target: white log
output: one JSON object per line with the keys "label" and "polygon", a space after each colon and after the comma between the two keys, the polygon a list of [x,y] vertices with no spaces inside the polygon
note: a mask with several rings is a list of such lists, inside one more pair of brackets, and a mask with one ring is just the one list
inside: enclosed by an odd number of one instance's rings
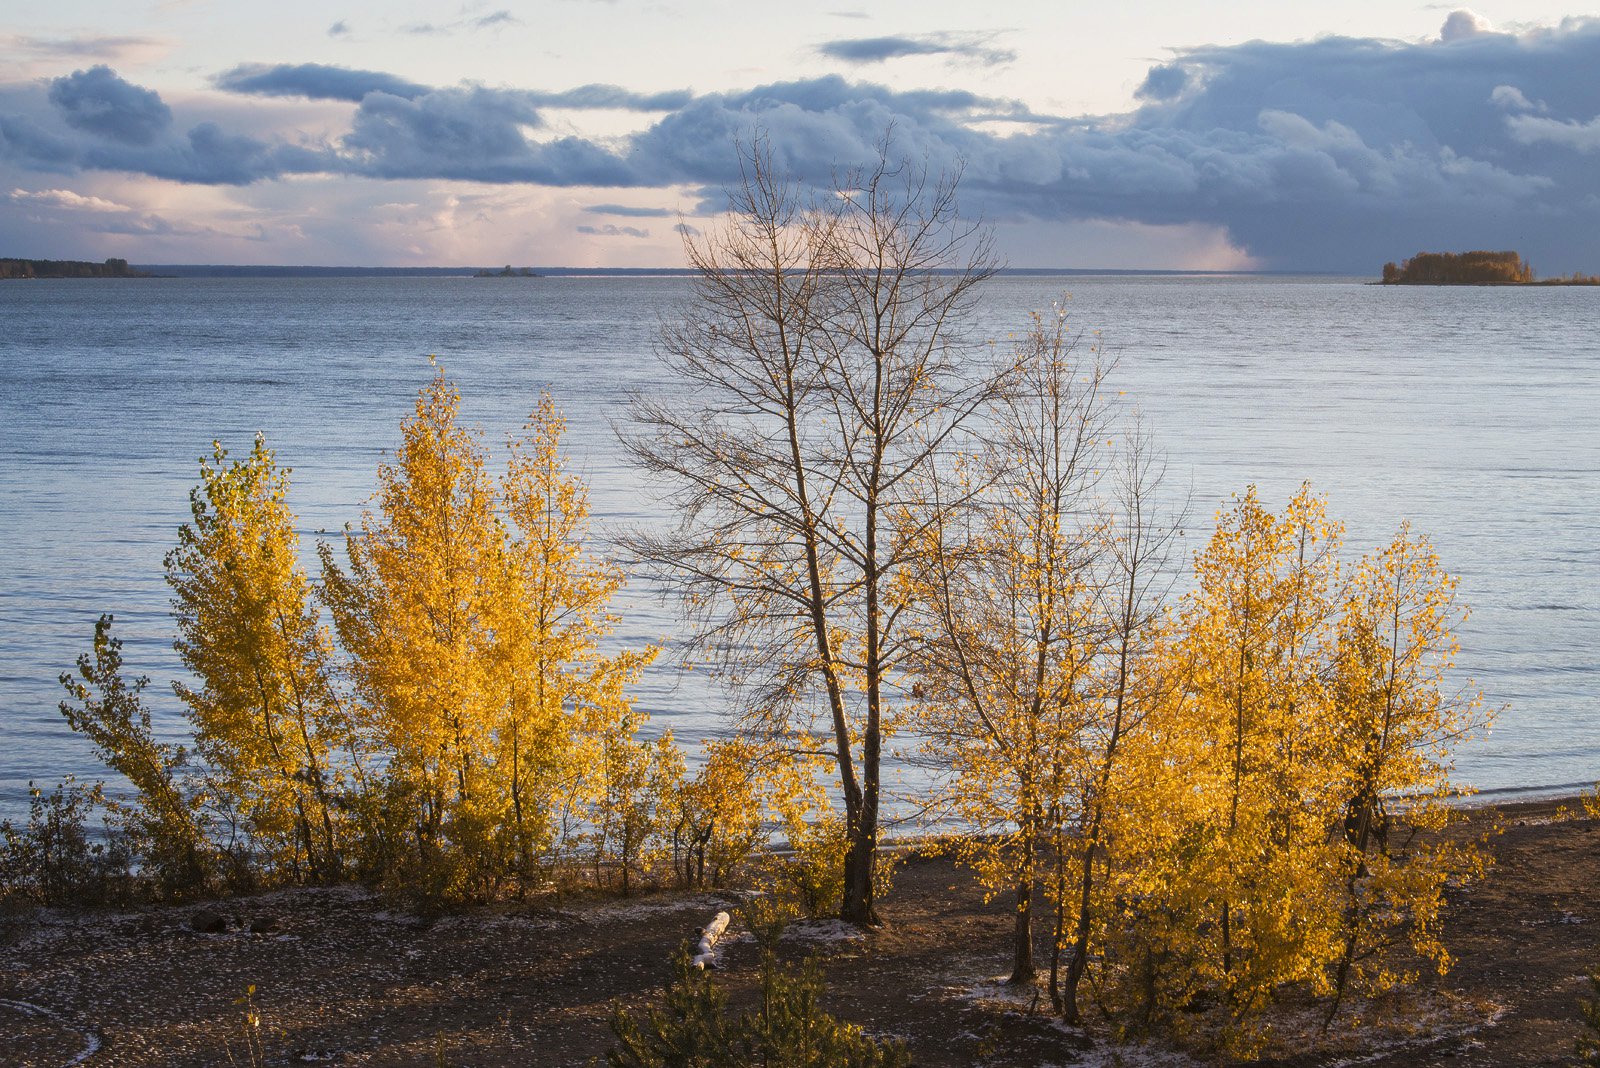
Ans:
{"label": "white log", "polygon": [[694,967],[702,970],[715,965],[715,946],[725,933],[730,923],[730,915],[725,911],[720,911],[703,929],[695,953],[691,961]]}

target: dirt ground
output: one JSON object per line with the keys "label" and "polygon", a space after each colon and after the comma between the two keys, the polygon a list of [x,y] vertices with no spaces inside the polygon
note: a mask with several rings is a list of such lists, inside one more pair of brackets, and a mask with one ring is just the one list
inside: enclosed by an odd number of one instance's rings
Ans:
{"label": "dirt ground", "polygon": [[[671,953],[735,897],[702,894],[475,909],[429,919],[357,888],[287,890],[214,904],[229,929],[205,935],[192,928],[197,906],[147,908],[124,912],[47,910],[0,926],[0,1066],[191,1066],[253,1063],[244,1039],[245,990],[253,984],[266,1064],[546,1066],[589,1065],[607,1049],[613,1004],[646,1005],[659,994]],[[1354,1063],[1390,1068],[1415,1065],[1516,1066],[1570,1064],[1587,970],[1600,966],[1600,821],[1558,817],[1556,802],[1499,809],[1506,830],[1492,843],[1498,864],[1486,879],[1455,893],[1445,939],[1457,962],[1449,974],[1390,1006],[1385,1027],[1308,1052],[1290,1019],[1264,1063],[1310,1067]],[[1097,1037],[1068,1032],[997,981],[1007,970],[1008,913],[1003,902],[986,905],[971,878],[944,859],[913,859],[903,867],[881,909],[886,926],[865,935],[834,923],[798,925],[785,936],[786,952],[821,955],[829,983],[828,1008],[874,1033],[904,1038],[920,1066],[1186,1065],[1191,1058],[1153,1047],[1111,1047]],[[718,968],[736,1002],[751,989],[759,949],[735,928]]]}

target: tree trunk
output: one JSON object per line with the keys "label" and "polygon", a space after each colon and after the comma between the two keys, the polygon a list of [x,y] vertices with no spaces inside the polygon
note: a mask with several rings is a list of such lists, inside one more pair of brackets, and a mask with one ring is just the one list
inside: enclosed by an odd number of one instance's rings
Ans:
{"label": "tree trunk", "polygon": [[1033,982],[1037,971],[1034,960],[1032,930],[1031,924],[1034,889],[1030,864],[1029,874],[1017,882],[1015,889],[1015,910],[1013,941],[1014,955],[1012,973],[1007,982],[1014,985],[1027,985]]}

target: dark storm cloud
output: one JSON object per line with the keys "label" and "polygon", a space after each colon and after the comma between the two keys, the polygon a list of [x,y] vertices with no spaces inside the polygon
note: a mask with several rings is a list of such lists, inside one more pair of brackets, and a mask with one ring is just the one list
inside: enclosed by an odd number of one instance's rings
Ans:
{"label": "dark storm cloud", "polygon": [[216,76],[213,83],[220,89],[241,94],[343,101],[358,103],[369,93],[378,92],[409,99],[426,94],[430,88],[385,73],[318,64],[243,64]]}
{"label": "dark storm cloud", "polygon": [[436,90],[413,101],[376,93],[364,98],[354,117],[351,132],[341,144],[340,162],[352,173],[385,178],[453,178],[491,182],[522,182],[555,186],[586,185],[614,186],[638,184],[634,173],[610,151],[580,138],[566,137],[546,142],[531,141],[526,132],[544,125],[530,94],[481,88]]}
{"label": "dark storm cloud", "polygon": [[854,64],[869,64],[910,56],[945,56],[974,61],[987,66],[1009,63],[1016,58],[1015,51],[989,46],[987,36],[940,34],[894,35],[858,38],[843,38],[824,42],[815,49],[820,55]]}
{"label": "dark storm cloud", "polygon": [[171,111],[155,92],[135,86],[116,75],[109,67],[99,65],[53,80],[50,85],[49,98],[69,126],[94,135],[130,144],[140,145],[152,142],[172,121]]}
{"label": "dark storm cloud", "polygon": [[[240,94],[270,96],[291,96],[358,103],[370,93],[381,93],[412,101],[435,92],[448,93],[460,90],[438,90],[385,73],[319,64],[301,64],[244,64],[218,75],[212,80],[219,89]],[[492,90],[501,96],[518,98],[529,107],[596,108],[647,111],[669,111],[683,106],[693,98],[691,93],[679,90],[647,94],[635,93],[613,85],[590,84],[558,92],[518,90]]]}
{"label": "dark storm cloud", "polygon": [[[1570,20],[1557,27],[1508,34],[1453,18],[1448,40],[1415,43],[1343,38],[1186,49],[1149,71],[1130,114],[1072,119],[1035,115],[1019,104],[960,90],[900,91],[832,76],[770,84],[741,92],[641,94],[606,85],[552,92],[476,87],[382,89],[384,75],[317,67],[261,68],[225,81],[229,88],[260,93],[317,86],[355,102],[347,137],[323,144],[289,135],[269,143],[202,124],[176,135],[160,98],[101,69],[72,76],[54,107],[27,105],[24,90],[0,95],[0,156],[22,167],[67,173],[84,168],[124,170],[195,182],[244,182],[300,173],[597,187],[688,187],[716,208],[717,190],[740,177],[735,142],[765,136],[784,168],[823,186],[839,171],[873,160],[886,129],[893,129],[894,151],[938,171],[962,167],[964,208],[995,221],[1124,220],[1145,224],[1212,224],[1269,265],[1363,270],[1424,248],[1517,247],[1547,271],[1600,263],[1600,78],[1600,21]],[[650,127],[614,142],[550,136],[547,109],[600,107],[661,111]]]}
{"label": "dark storm cloud", "polygon": [[582,208],[583,213],[623,217],[654,218],[671,217],[674,213],[664,208],[633,206],[613,204],[597,204],[586,206]]}
{"label": "dark storm cloud", "polygon": [[622,236],[637,238],[647,238],[651,235],[648,230],[630,226],[619,226],[612,224],[607,224],[602,226],[584,225],[575,226],[575,232],[586,235],[615,237]]}

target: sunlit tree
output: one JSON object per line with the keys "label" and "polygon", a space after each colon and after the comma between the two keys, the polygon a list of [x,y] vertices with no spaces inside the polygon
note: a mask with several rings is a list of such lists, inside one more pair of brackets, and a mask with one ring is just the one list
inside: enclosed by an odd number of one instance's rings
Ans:
{"label": "sunlit tree", "polygon": [[[1438,832],[1454,815],[1445,803],[1452,746],[1487,722],[1480,694],[1471,688],[1452,689],[1447,678],[1459,647],[1455,633],[1466,614],[1456,601],[1457,579],[1444,571],[1430,543],[1404,525],[1389,545],[1359,561],[1344,590],[1333,675],[1335,764],[1340,774],[1343,911],[1329,1021],[1354,980],[1367,992],[1383,989],[1401,978],[1379,956],[1395,939],[1408,938],[1412,948],[1444,969],[1450,960],[1438,933],[1447,880],[1481,873],[1485,854],[1472,843],[1452,842],[1433,833],[1419,840],[1415,831]],[[1405,834],[1395,829],[1397,819],[1405,821]]]}
{"label": "sunlit tree", "polygon": [[474,875],[462,868],[489,868],[493,726],[501,707],[501,684],[494,671],[496,601],[503,591],[505,534],[494,513],[495,492],[477,436],[457,424],[459,394],[440,371],[419,395],[413,415],[402,423],[402,443],[393,462],[379,466],[378,510],[363,517],[360,531],[347,533],[348,573],[334,563],[329,545],[322,545],[325,597],[345,651],[363,735],[386,762],[387,792],[382,802],[394,817],[403,817],[405,859],[443,891],[454,892]]}
{"label": "sunlit tree", "polygon": [[628,689],[654,650],[600,654],[598,645],[615,623],[606,606],[621,582],[620,573],[587,553],[587,491],[567,470],[559,444],[564,423],[548,397],[535,408],[523,436],[512,441],[505,478],[491,478],[479,434],[458,424],[459,394],[440,371],[420,393],[394,462],[379,467],[378,506],[346,540],[350,569],[341,570],[324,544],[324,593],[348,659],[363,735],[384,762],[385,777],[372,823],[399,842],[375,853],[432,892],[488,896],[510,875],[524,879],[588,841],[631,882],[660,833],[655,792],[669,787],[660,747],[640,742]]}
{"label": "sunlit tree", "polygon": [[123,675],[122,642],[111,634],[112,616],[103,614],[95,625],[92,652],[79,656],[75,672],[59,676],[68,696],[59,708],[71,729],[87,738],[101,762],[124,777],[134,790],[132,798],[111,796],[107,801],[114,821],[125,833],[159,892],[172,896],[201,892],[208,886],[214,867],[202,809],[203,795],[191,790],[185,770],[188,755],[182,746],[157,740],[143,693],[150,681],[143,676],[128,682]]}
{"label": "sunlit tree", "polygon": [[[589,509],[586,486],[570,472],[560,444],[566,423],[548,394],[535,407],[521,437],[513,439],[500,493],[509,535],[503,557],[505,587],[491,606],[497,678],[504,691],[494,722],[496,785],[516,867],[525,879],[564,848],[582,809],[625,795],[604,771],[609,767],[621,774],[651,755],[637,752],[634,735],[641,718],[633,710],[628,688],[656,654],[653,648],[602,653],[599,645],[618,622],[608,606],[624,579],[619,569],[595,557],[587,546]],[[667,783],[660,768],[650,782]]]}
{"label": "sunlit tree", "polygon": [[340,817],[333,798],[340,786],[337,763],[351,743],[350,727],[330,684],[331,638],[318,624],[309,581],[297,561],[298,540],[286,498],[288,479],[259,434],[247,459],[231,462],[219,443],[210,461],[201,463],[201,483],[191,493],[192,523],[180,528],[178,545],[165,559],[178,633],[175,647],[199,685],[173,684],[193,723],[195,743],[214,782],[213,792],[240,816],[269,869],[296,878],[336,879],[341,869]]}
{"label": "sunlit tree", "polygon": [[1279,516],[1264,509],[1253,486],[1221,514],[1210,542],[1195,558],[1197,588],[1183,608],[1181,643],[1175,649],[1189,695],[1181,705],[1192,746],[1203,753],[1193,766],[1207,800],[1187,877],[1193,897],[1189,903],[1205,921],[1198,966],[1221,984],[1240,1016],[1259,1007],[1278,983],[1318,979],[1333,935],[1325,887],[1328,802],[1337,771],[1332,762],[1328,668],[1336,623],[1341,527],[1328,519],[1324,501],[1303,485]]}

